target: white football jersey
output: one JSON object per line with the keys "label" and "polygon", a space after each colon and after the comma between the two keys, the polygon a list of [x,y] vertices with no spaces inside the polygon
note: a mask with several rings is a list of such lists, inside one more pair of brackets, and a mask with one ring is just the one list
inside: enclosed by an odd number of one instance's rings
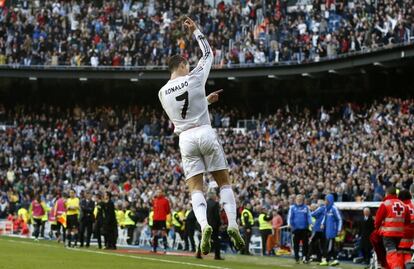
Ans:
{"label": "white football jersey", "polygon": [[210,71],[213,59],[212,51],[207,41],[202,33],[197,29],[194,34],[202,51],[203,55],[198,64],[188,75],[169,80],[165,86],[163,86],[159,92],[159,98],[162,105],[169,118],[173,123],[175,127],[174,132],[178,134],[188,129],[204,125],[211,125],[208,109],[208,104],[205,93],[205,84]]}

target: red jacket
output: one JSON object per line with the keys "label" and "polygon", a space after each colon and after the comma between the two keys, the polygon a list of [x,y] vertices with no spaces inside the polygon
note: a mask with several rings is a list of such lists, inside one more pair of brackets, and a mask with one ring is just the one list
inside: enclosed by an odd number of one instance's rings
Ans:
{"label": "red jacket", "polygon": [[154,221],[166,221],[168,213],[169,215],[170,213],[170,206],[169,201],[163,196],[158,197],[154,198],[153,203],[153,209],[154,213],[153,218]]}
{"label": "red jacket", "polygon": [[375,228],[380,231],[380,235],[387,237],[398,237],[402,238],[404,234],[404,226],[410,222],[410,216],[409,212],[404,204],[394,195],[387,195],[384,200],[381,204],[377,212],[375,220]]}
{"label": "red jacket", "polygon": [[412,201],[410,200],[405,200],[403,201],[407,208],[407,209],[410,214],[410,223],[405,226],[404,232],[404,236],[401,240],[399,246],[399,248],[408,249],[410,249],[414,243],[414,205]]}

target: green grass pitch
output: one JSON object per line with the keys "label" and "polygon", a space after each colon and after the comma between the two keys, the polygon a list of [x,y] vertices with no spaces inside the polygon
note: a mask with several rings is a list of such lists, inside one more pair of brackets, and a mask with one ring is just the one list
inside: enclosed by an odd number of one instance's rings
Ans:
{"label": "green grass pitch", "polygon": [[[164,269],[229,269],[280,269],[293,268],[297,269],[308,268],[328,268],[326,267],[320,267],[315,264],[307,265],[296,265],[292,259],[282,258],[252,256],[230,255],[226,255],[224,261],[216,261],[210,256],[206,257],[202,260],[198,260],[193,257],[172,256],[168,255],[138,254],[131,254],[126,251],[101,251],[94,247],[87,249],[66,249],[62,245],[55,242],[47,241],[35,242],[29,239],[23,239],[0,236],[0,269],[91,269]],[[346,269],[363,267],[349,264],[341,265],[337,267],[338,268]]]}

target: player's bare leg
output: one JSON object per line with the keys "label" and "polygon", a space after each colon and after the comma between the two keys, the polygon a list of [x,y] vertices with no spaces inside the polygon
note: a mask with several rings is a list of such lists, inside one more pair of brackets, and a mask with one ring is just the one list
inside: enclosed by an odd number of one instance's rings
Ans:
{"label": "player's bare leg", "polygon": [[208,224],[207,217],[207,203],[204,196],[203,191],[203,174],[199,174],[187,180],[187,185],[191,194],[191,198],[193,210],[197,220],[200,225],[202,232],[202,237],[200,246],[202,254],[205,255],[209,253],[211,248],[211,242],[212,227]]}
{"label": "player's bare leg", "polygon": [[229,173],[227,169],[223,170],[212,172],[212,174],[220,189],[220,202],[222,203],[228,219],[229,224],[228,227],[228,233],[236,249],[240,250],[244,249],[245,245],[244,241],[240,235],[238,227],[236,220],[237,216],[237,212],[235,198],[231,185],[229,178]]}

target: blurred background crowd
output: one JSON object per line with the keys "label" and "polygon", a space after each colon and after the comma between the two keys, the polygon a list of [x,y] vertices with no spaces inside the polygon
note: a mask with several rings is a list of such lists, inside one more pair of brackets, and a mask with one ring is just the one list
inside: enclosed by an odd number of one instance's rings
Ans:
{"label": "blurred background crowd", "polygon": [[[280,212],[284,217],[296,194],[303,194],[307,204],[315,203],[330,193],[334,193],[335,201],[382,201],[386,187],[393,185],[401,189],[408,189],[413,180],[414,154],[414,100],[408,99],[386,98],[364,104],[348,103],[329,108],[295,110],[287,106],[279,108],[271,115],[256,117],[256,127],[249,130],[233,128],[240,112],[236,110],[226,113],[220,109],[211,110],[212,123],[221,138],[229,163],[239,205],[251,204],[257,212],[264,208]],[[166,117],[150,107],[66,107],[17,105],[13,107],[0,106],[0,120],[6,123],[0,131],[0,218],[29,205],[34,194],[42,194],[42,200],[48,201],[73,188],[80,197],[85,190],[94,194],[111,191],[115,204],[132,203],[138,208],[149,208],[156,189],[163,189],[174,208],[184,208],[190,202],[183,176],[178,148],[178,138],[171,135],[173,127]],[[206,188],[215,188],[210,178],[206,175]]]}
{"label": "blurred background crowd", "polygon": [[169,56],[176,54],[184,55],[191,64],[195,64],[201,53],[191,37],[187,36],[180,23],[180,19],[183,14],[189,15],[201,25],[213,49],[215,58],[214,63],[217,68],[230,67],[236,64],[245,65],[257,64],[298,63],[318,61],[360,51],[366,52],[386,47],[414,42],[413,2],[409,0],[353,0],[299,1],[275,0],[205,1],[201,0],[179,1],[135,0],[93,0],[89,1],[69,0],[13,0],[11,6],[2,8],[0,15],[0,64],[31,66],[37,65],[98,66],[165,66]]}

